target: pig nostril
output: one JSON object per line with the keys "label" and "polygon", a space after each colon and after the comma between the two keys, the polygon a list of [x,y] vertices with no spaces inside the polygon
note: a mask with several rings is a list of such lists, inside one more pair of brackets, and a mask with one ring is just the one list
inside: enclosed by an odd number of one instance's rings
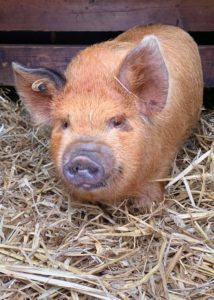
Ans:
{"label": "pig nostril", "polygon": [[70,167],[71,174],[72,173],[74,173],[75,174],[79,172],[82,168],[80,164],[77,165],[73,166]]}
{"label": "pig nostril", "polygon": [[67,174],[70,176],[75,177],[77,176],[94,178],[102,174],[102,167],[98,165],[93,161],[86,159],[74,159],[74,160],[70,162],[67,166]]}
{"label": "pig nostril", "polygon": [[96,167],[89,167],[88,169],[89,173],[93,174],[91,175],[96,175],[99,171],[100,170]]}
{"label": "pig nostril", "polygon": [[68,170],[70,174],[74,174],[78,173],[79,169],[79,167],[77,166],[73,167],[68,168]]}
{"label": "pig nostril", "polygon": [[76,174],[80,173],[82,171],[87,171],[92,175],[96,175],[99,171],[100,170],[96,167],[90,166],[86,166],[79,164],[75,166],[72,166],[68,168],[70,173],[75,175]]}

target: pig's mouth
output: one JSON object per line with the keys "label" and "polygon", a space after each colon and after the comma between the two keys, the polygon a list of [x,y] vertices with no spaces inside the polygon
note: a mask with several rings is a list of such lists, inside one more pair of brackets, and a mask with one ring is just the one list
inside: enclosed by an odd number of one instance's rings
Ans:
{"label": "pig's mouth", "polygon": [[87,183],[80,185],[73,185],[80,190],[87,191],[91,191],[103,188],[107,186],[107,182],[104,180],[95,184],[87,184]]}

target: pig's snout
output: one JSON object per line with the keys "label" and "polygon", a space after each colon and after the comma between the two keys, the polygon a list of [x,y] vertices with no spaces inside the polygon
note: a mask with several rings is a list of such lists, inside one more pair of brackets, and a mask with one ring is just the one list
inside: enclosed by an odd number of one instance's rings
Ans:
{"label": "pig's snout", "polygon": [[95,185],[102,180],[105,176],[105,172],[103,166],[95,160],[97,158],[96,157],[92,159],[89,154],[84,154],[86,155],[79,155],[70,160],[64,167],[64,174],[67,180],[71,183],[79,187],[86,187],[91,185]]}
{"label": "pig's snout", "polygon": [[107,146],[94,143],[81,143],[74,146],[67,150],[64,156],[63,173],[66,181],[77,188],[81,188],[85,190],[89,190],[101,188],[106,186],[106,181],[110,176],[112,172],[113,168],[114,161],[113,156],[111,149]]}

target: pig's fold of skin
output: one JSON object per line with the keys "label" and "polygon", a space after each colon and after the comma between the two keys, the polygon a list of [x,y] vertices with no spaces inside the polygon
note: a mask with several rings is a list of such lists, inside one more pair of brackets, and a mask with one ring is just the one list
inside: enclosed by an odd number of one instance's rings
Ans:
{"label": "pig's fold of skin", "polygon": [[64,75],[50,69],[42,68],[27,68],[17,63],[13,63],[14,72],[17,90],[34,121],[52,127],[51,144],[52,157],[59,175],[63,180],[69,191],[73,200],[82,201],[96,201],[116,203],[130,197],[135,199],[142,206],[149,206],[152,202],[162,201],[164,194],[164,185],[158,180],[169,176],[170,168],[179,148],[194,126],[199,118],[203,95],[203,83],[201,63],[197,45],[187,33],[177,27],[165,25],[155,25],[151,26],[138,26],[120,35],[115,39],[91,46],[80,52],[71,61],[68,65]]}

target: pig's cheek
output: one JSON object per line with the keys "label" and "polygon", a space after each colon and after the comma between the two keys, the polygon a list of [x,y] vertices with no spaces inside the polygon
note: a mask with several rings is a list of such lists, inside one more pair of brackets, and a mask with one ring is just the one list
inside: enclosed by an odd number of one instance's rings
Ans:
{"label": "pig's cheek", "polygon": [[115,153],[116,159],[117,161],[125,167],[127,166],[128,169],[133,168],[131,167],[135,168],[135,166],[139,164],[139,159],[141,155],[142,143],[142,136],[141,132],[138,132],[138,130],[132,131],[118,134],[117,138],[115,140],[114,146],[116,149]]}

